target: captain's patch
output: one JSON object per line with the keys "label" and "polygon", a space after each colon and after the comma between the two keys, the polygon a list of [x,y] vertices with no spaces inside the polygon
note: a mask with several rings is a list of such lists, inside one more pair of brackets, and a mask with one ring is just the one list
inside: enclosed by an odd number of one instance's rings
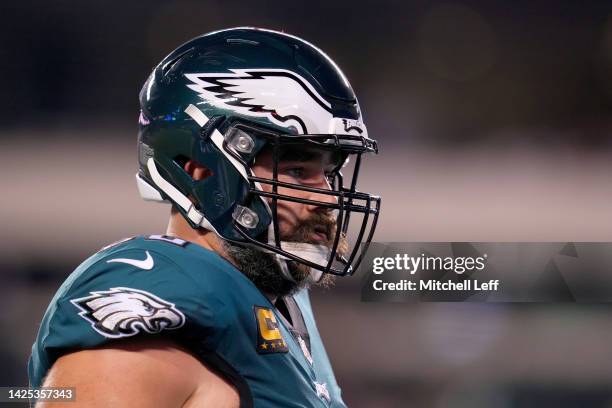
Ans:
{"label": "captain's patch", "polygon": [[93,291],[90,296],[70,300],[80,311],[79,315],[86,320],[91,323],[92,328],[105,337],[113,338],[130,337],[142,332],[154,334],[166,330],[178,329],[185,324],[185,316],[174,305],[146,291],[123,287],[116,287],[106,291]]}
{"label": "captain's patch", "polygon": [[258,306],[254,306],[255,316],[257,324],[257,351],[260,353],[284,353],[288,351],[288,348],[279,328],[277,320],[273,311],[269,308]]}

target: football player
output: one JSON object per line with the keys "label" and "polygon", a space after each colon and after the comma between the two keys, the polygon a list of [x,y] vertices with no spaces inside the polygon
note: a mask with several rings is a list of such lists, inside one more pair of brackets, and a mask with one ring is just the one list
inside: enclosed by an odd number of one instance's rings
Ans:
{"label": "football player", "polygon": [[[82,263],[66,280],[50,303],[41,324],[28,366],[31,386],[75,386],[77,400],[66,406],[109,407],[341,407],[345,406],[312,315],[307,288],[314,284],[328,284],[335,275],[352,275],[374,233],[381,198],[357,191],[356,186],[362,155],[378,152],[376,142],[368,136],[356,98],[345,76],[325,53],[302,39],[279,32],[250,28],[236,28],[205,34],[180,46],[156,66],[141,90],[140,101],[137,184],[143,199],[173,204],[166,234],[135,237],[107,246]],[[343,180],[342,169],[350,159],[354,165],[351,176]],[[349,235],[349,220],[359,220]]]}

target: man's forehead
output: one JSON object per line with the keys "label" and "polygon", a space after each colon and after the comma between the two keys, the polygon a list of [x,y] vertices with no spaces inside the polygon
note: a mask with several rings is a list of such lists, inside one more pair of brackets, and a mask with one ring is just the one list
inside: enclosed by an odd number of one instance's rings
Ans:
{"label": "man's forehead", "polygon": [[338,150],[296,145],[291,145],[289,146],[283,146],[279,152],[279,162],[313,162],[320,163],[324,165],[335,164],[339,164],[342,158],[342,154]]}
{"label": "man's forehead", "polygon": [[[306,146],[302,144],[290,144],[292,145],[279,146],[278,153],[278,159],[279,163],[287,162],[316,163],[322,166],[327,167],[331,165],[338,166],[344,162],[345,155],[335,149],[329,149],[313,146]],[[263,158],[264,162],[274,159],[274,146],[268,145],[258,154],[256,162],[260,162]]]}

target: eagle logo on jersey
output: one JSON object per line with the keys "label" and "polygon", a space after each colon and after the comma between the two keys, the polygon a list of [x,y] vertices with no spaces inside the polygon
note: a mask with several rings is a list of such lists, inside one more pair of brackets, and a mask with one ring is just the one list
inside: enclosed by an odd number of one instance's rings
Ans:
{"label": "eagle logo on jersey", "polygon": [[105,337],[116,338],[133,336],[141,332],[154,334],[166,330],[177,329],[183,326],[185,322],[185,315],[175,307],[175,305],[145,291],[126,287],[116,287],[106,291],[93,291],[90,296],[70,300],[73,304],[82,311],[78,314],[89,322],[96,331]]}

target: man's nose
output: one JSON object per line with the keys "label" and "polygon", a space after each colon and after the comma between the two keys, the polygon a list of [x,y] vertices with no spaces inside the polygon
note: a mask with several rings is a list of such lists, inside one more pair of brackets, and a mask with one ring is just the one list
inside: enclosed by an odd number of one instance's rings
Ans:
{"label": "man's nose", "polygon": [[[309,192],[309,200],[317,201],[322,203],[335,205],[338,204],[338,198],[334,195],[315,192]],[[327,178],[323,175],[319,180],[313,187],[324,190],[333,191]],[[311,211],[322,211],[331,212],[333,208],[315,205],[308,205],[308,209]]]}

